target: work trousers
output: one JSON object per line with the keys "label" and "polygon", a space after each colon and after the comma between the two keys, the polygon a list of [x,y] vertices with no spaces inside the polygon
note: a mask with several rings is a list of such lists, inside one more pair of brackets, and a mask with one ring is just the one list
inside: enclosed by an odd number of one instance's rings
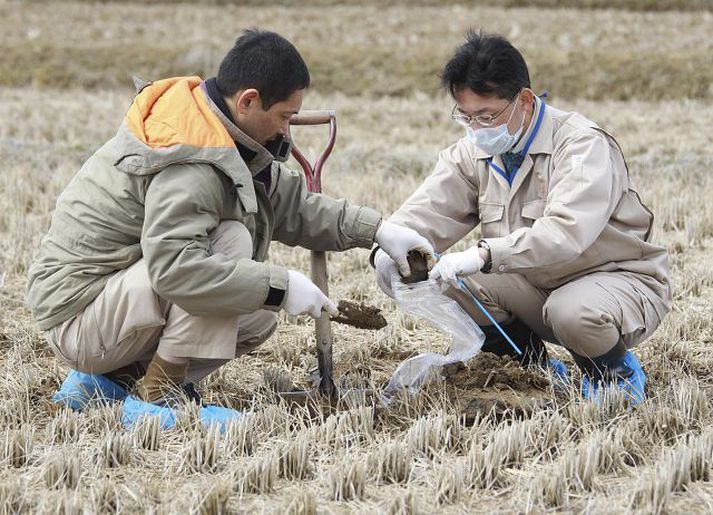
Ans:
{"label": "work trousers", "polygon": [[[599,272],[581,277],[553,290],[547,290],[535,287],[521,274],[476,274],[464,281],[470,292],[477,297],[497,322],[504,322],[514,317],[519,319],[543,340],[559,344],[582,356],[597,357],[604,354],[621,340],[629,349],[648,338],[659,325],[669,308],[651,285],[652,278],[628,272]],[[445,293],[455,300],[478,325],[492,325],[467,292],[450,287]]]}
{"label": "work trousers", "polygon": [[[48,342],[58,357],[72,368],[88,373],[99,374],[106,373],[135,362],[148,363],[157,351],[166,356],[190,358],[187,379],[191,381],[199,380],[229,361],[254,349],[266,341],[277,329],[277,313],[265,310],[238,316],[193,316],[179,306],[160,297],[153,291],[144,258],[129,267],[116,273],[110,278],[102,292],[81,312],[72,318],[50,329],[46,334]],[[235,259],[252,257],[252,238],[246,227],[237,221],[223,221],[210,235],[213,252]]]}

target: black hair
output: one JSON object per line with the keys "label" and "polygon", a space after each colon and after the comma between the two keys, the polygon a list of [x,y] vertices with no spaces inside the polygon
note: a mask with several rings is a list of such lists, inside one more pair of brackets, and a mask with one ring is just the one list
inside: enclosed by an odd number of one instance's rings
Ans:
{"label": "black hair", "polygon": [[494,95],[500,98],[511,100],[524,88],[530,88],[530,78],[526,62],[520,52],[508,41],[503,36],[486,34],[481,31],[469,30],[466,34],[466,42],[456,49],[455,53],[445,66],[441,75],[441,84],[454,98],[457,91],[467,88],[480,95]]}
{"label": "black hair", "polygon": [[259,91],[263,109],[267,110],[276,103],[286,100],[297,90],[308,88],[310,81],[310,76],[306,64],[293,44],[278,34],[253,28],[245,30],[225,57],[220,65],[217,77],[217,88],[222,95],[231,96],[241,89],[254,88]]}

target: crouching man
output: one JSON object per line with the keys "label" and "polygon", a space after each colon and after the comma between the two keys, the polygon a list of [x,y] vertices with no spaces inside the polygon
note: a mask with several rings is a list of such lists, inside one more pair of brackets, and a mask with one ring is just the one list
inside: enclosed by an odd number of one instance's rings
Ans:
{"label": "crouching man", "polygon": [[[430,274],[443,281],[447,291],[482,328],[486,336],[484,351],[515,356],[524,364],[550,365],[557,374],[567,374],[563,363],[548,359],[544,340],[565,346],[584,375],[581,386],[584,397],[595,399],[602,385],[616,384],[636,403],[644,398],[645,375],[631,348],[650,337],[672,305],[667,250],[650,242],[653,216],[634,190],[621,149],[612,137],[579,113],[560,111],[532,93],[527,65],[519,52],[502,37],[471,33],[442,71],[442,83],[455,100],[452,117],[466,132],[465,136],[440,154],[435,170],[389,220],[413,229],[430,240],[441,254],[479,225],[483,237],[472,249],[443,255]],[[391,295],[390,277],[395,265],[386,252],[378,250],[373,254],[379,285]],[[515,342],[522,354],[512,348],[474,303],[471,294],[476,296]]]}
{"label": "crouching man", "polygon": [[[376,211],[307,191],[303,177],[276,162],[275,152],[284,161],[290,118],[299,111],[311,76],[294,45],[273,32],[245,31],[222,62],[217,77],[204,81],[196,77],[172,78],[145,85],[136,96],[117,134],[88,160],[59,197],[48,233],[29,272],[28,303],[55,354],[72,369],[54,400],[80,410],[93,399],[124,400],[123,419],[128,426],[145,414],[159,415],[165,428],[174,424],[176,400],[188,396],[199,401],[192,384],[229,361],[264,343],[276,329],[279,310],[318,317],[337,308],[304,274],[266,262],[271,240],[316,250],[344,250],[356,247],[370,248],[376,242],[402,264],[411,248],[432,252],[429,242],[410,229],[383,221]],[[200,409],[204,423],[221,422],[239,415],[235,411],[213,406]]]}

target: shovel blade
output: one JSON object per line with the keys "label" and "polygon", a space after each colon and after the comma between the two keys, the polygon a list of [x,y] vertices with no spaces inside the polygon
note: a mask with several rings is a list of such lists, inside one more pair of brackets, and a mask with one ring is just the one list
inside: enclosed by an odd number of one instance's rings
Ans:
{"label": "shovel blade", "polygon": [[330,410],[341,409],[350,409],[362,406],[372,406],[379,398],[379,394],[373,390],[363,389],[347,389],[338,393],[333,397],[328,397],[323,395],[317,390],[299,390],[288,392],[278,392],[278,396],[289,404],[293,405],[314,407],[321,411],[324,409]]}
{"label": "shovel blade", "polygon": [[330,374],[326,373],[327,374],[322,375],[318,389],[319,393],[323,396],[328,398],[333,401],[338,400],[339,396],[338,390]]}

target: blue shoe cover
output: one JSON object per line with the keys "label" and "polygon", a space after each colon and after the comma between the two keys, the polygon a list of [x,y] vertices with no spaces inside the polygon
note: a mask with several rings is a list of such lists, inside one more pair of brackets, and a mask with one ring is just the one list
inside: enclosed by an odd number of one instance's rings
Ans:
{"label": "blue shoe cover", "polygon": [[554,358],[549,358],[547,364],[547,370],[551,373],[554,380],[558,385],[566,386],[570,384],[569,371],[567,366],[563,362],[559,360]]}
{"label": "blue shoe cover", "polygon": [[225,432],[229,423],[243,416],[241,412],[233,409],[212,405],[210,406],[206,406],[200,409],[200,419],[204,426],[209,427],[216,425],[220,427],[220,432]]}
{"label": "blue shoe cover", "polygon": [[[635,405],[644,401],[645,397],[645,390],[646,376],[638,359],[632,352],[627,352],[622,360],[623,368],[628,368],[632,373],[628,378],[619,378],[616,383],[616,387],[626,392],[629,401],[631,405]],[[601,387],[614,387],[613,383],[606,383],[602,384],[596,381],[591,381],[585,375],[582,379],[581,390],[584,398],[598,403]]]}
{"label": "blue shoe cover", "polygon": [[110,404],[127,398],[127,393],[121,386],[102,375],[96,375],[84,373],[76,370],[71,370],[63,382],[59,390],[53,395],[52,400],[56,403],[67,406],[74,410],[81,411],[91,402]]}
{"label": "blue shoe cover", "polygon": [[174,410],[168,407],[159,405],[152,403],[143,401],[134,396],[128,396],[124,401],[121,414],[122,425],[126,428],[130,428],[139,423],[148,417],[158,417],[161,428],[165,430],[173,428],[176,423],[176,418]]}
{"label": "blue shoe cover", "polygon": [[[123,427],[129,428],[140,422],[146,417],[158,417],[159,419],[161,428],[165,430],[175,427],[176,423],[176,411],[169,407],[142,401],[132,395],[125,399],[121,415]],[[240,412],[235,410],[218,406],[206,406],[199,409],[199,417],[202,424],[206,427],[218,425],[221,432],[224,432],[231,421],[235,420],[241,416]]]}

